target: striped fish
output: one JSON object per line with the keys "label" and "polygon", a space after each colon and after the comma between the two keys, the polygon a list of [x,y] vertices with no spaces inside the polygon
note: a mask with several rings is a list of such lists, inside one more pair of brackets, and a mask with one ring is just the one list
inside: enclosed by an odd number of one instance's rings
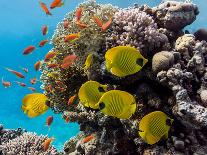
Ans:
{"label": "striped fish", "polygon": [[142,118],[139,124],[139,135],[149,144],[153,144],[157,143],[160,139],[164,137],[168,138],[168,134],[171,124],[172,126],[173,119],[169,118],[166,114],[160,111],[155,111],[148,114]]}
{"label": "striped fish", "polygon": [[116,117],[122,119],[127,119],[131,117],[132,115],[136,110],[136,103],[135,99],[132,95],[127,92],[118,90],[112,90],[105,93],[104,94],[99,101],[97,105],[99,106],[100,111],[106,115]]}

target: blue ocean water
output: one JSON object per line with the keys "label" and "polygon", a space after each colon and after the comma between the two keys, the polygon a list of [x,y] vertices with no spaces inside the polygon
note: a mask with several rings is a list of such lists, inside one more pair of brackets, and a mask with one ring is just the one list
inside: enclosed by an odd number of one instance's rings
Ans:
{"label": "blue ocean water", "polygon": [[[35,132],[39,134],[48,134],[48,129],[45,125],[46,118],[50,115],[54,115],[54,121],[48,136],[54,136],[56,140],[52,143],[58,148],[61,149],[65,141],[79,132],[79,128],[78,124],[74,123],[65,124],[64,120],[61,117],[61,115],[55,115],[50,111],[38,117],[31,119],[24,115],[20,108],[21,107],[22,99],[26,94],[31,93],[28,89],[19,87],[12,81],[18,80],[27,83],[29,86],[29,79],[35,77],[39,78],[40,74],[39,72],[34,71],[33,66],[36,61],[44,58],[44,56],[53,46],[49,44],[42,48],[38,48],[33,54],[23,57],[22,52],[25,47],[29,45],[38,45],[40,40],[46,39],[50,39],[58,22],[61,21],[66,13],[73,10],[79,3],[83,2],[83,0],[65,0],[65,4],[63,7],[52,10],[53,16],[50,17],[45,15],[40,8],[38,0],[14,0],[10,1],[6,0],[1,0],[0,5],[0,77],[4,77],[4,79],[13,82],[12,87],[5,89],[1,84],[0,89],[0,124],[4,124],[5,128],[16,128],[21,127],[26,129],[26,130]],[[207,6],[206,0],[193,0],[199,6],[200,12],[197,20],[191,25],[186,28],[192,32],[201,27],[207,28],[207,15],[205,10]],[[121,7],[125,7],[135,4],[133,3],[143,4],[147,4],[150,6],[154,6],[159,4],[161,0],[97,0],[98,3],[109,3]],[[8,67],[17,70],[21,70],[19,66],[28,68],[30,73],[26,74],[26,79],[22,80],[17,79],[14,75],[5,70],[4,67]],[[41,31],[42,25],[49,25],[49,32],[47,36],[42,36]],[[35,87],[41,93],[40,84],[42,83],[38,83]],[[41,0],[48,4],[53,0]]]}

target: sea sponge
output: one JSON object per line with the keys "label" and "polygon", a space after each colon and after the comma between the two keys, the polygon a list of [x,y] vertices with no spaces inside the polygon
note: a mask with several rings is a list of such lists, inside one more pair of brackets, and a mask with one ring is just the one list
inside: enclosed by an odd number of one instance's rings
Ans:
{"label": "sea sponge", "polygon": [[152,68],[153,72],[157,72],[156,73],[162,70],[166,70],[170,68],[173,65],[174,61],[174,56],[172,52],[164,51],[160,51],[162,52],[157,53],[153,56],[152,63]]}
{"label": "sea sponge", "polygon": [[3,154],[12,155],[18,155],[16,154],[22,155],[26,155],[24,154],[31,155],[37,155],[52,154],[57,155],[57,152],[55,148],[51,146],[50,145],[47,151],[44,151],[43,149],[43,145],[44,141],[48,138],[45,136],[41,136],[43,135],[38,136],[34,133],[29,132],[25,132],[20,136],[16,138],[9,141],[10,142],[5,143],[1,146],[2,152]]}
{"label": "sea sponge", "polygon": [[107,49],[120,45],[128,45],[132,46],[136,48],[145,56],[148,54],[151,55],[154,53],[156,48],[159,48],[168,43],[168,39],[166,35],[161,33],[159,33],[157,25],[154,21],[153,18],[143,11],[140,10],[140,8],[130,8],[126,9],[121,9],[115,13],[112,27],[110,28],[110,32],[107,37],[106,40]]}

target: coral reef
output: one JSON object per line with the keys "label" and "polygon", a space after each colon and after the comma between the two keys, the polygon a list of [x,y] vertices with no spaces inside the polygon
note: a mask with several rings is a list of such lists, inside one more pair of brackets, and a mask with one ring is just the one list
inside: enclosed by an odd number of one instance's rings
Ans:
{"label": "coral reef", "polygon": [[[70,21],[70,27],[64,28],[63,21],[59,23],[52,40],[54,47],[52,50],[57,52],[56,57],[50,61],[53,63],[61,63],[64,57],[70,54],[75,54],[79,59],[71,66],[65,70],[61,68],[54,69],[48,68],[45,61],[42,66],[42,74],[41,78],[43,83],[42,87],[51,102],[50,106],[56,113],[63,113],[63,118],[68,118],[70,122],[78,122],[80,126],[80,134],[66,142],[64,148],[65,154],[107,155],[114,154],[122,154],[126,155],[137,154],[164,154],[168,155],[179,154],[206,154],[207,146],[206,136],[207,138],[207,119],[207,72],[207,42],[191,34],[184,34],[182,29],[193,22],[199,12],[196,5],[188,2],[184,2],[166,1],[158,6],[153,8],[146,6],[137,6],[121,9],[108,5],[100,5],[93,1],[81,3],[79,7],[83,7],[83,13],[80,20],[88,26],[83,29],[79,28],[75,22],[75,11],[66,15],[65,20]],[[125,120],[107,116],[100,111],[85,107],[78,101],[71,105],[67,105],[67,101],[72,95],[76,94],[81,85],[88,80],[95,80],[101,83],[108,84],[109,89],[116,89],[126,91],[135,96],[137,106],[136,111],[131,118]],[[116,77],[107,72],[105,68],[104,55],[107,50],[118,45],[128,45],[137,48],[149,61],[142,70],[132,75],[121,78]],[[162,111],[175,120],[169,132],[167,139],[164,139],[154,145],[148,145],[138,134],[138,125],[143,116],[155,110]],[[112,17],[112,22],[107,31],[102,32],[100,28],[91,18],[94,14],[105,23]],[[94,53],[96,61],[92,62],[92,66],[87,70],[83,70],[83,65],[86,58],[90,52]],[[80,38],[71,43],[64,43],[64,37],[69,34],[77,33],[80,32]],[[63,82],[62,91],[57,88],[57,80]],[[92,138],[86,142],[83,141],[86,137],[92,135]],[[56,76],[49,76],[55,72]]]}
{"label": "coral reef", "polygon": [[45,152],[43,149],[43,145],[44,141],[48,138],[45,136],[37,136],[36,134],[28,132],[26,132],[21,135],[15,138],[10,140],[7,142],[2,144],[0,149],[1,149],[3,154],[12,155],[18,155],[16,154],[22,155],[26,155],[24,154],[31,155],[37,154],[42,155],[49,154],[53,155],[57,154],[57,152],[55,148],[51,146]]}

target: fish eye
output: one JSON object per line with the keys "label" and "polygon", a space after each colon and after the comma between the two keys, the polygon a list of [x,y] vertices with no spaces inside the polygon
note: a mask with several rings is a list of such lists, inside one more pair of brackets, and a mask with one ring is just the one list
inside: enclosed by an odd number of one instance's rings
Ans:
{"label": "fish eye", "polygon": [[49,108],[50,106],[50,101],[48,100],[46,100],[45,103]]}
{"label": "fish eye", "polygon": [[98,91],[101,92],[105,92],[105,91],[102,87],[98,87]]}
{"label": "fish eye", "polygon": [[101,110],[105,108],[105,104],[102,102],[100,103],[99,104],[99,109]]}
{"label": "fish eye", "polygon": [[171,126],[172,124],[171,119],[167,118],[169,119],[166,119],[166,125]]}
{"label": "fish eye", "polygon": [[142,58],[138,58],[136,62],[138,65],[142,67],[144,62]]}

